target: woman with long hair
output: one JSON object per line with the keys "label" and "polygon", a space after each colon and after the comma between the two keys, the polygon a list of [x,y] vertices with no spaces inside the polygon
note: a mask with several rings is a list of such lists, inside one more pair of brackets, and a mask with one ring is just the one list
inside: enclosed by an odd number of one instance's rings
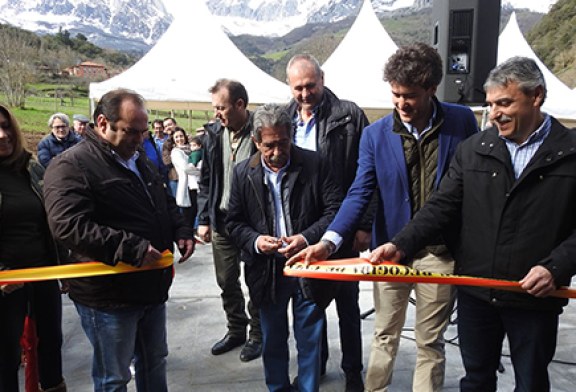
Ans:
{"label": "woman with long hair", "polygon": [[[43,204],[42,191],[42,181],[44,169],[25,147],[22,133],[15,118],[6,106],[0,105],[0,270],[20,269],[58,264],[57,248],[50,234]],[[62,314],[61,294],[58,282],[54,280],[22,284],[0,284],[0,392],[14,392],[19,390],[18,373],[21,357],[20,341],[26,316],[30,314],[35,319],[38,338],[38,366],[41,391],[62,392],[67,390],[62,375],[62,360],[61,356],[62,336],[61,324]]]}
{"label": "woman with long hair", "polygon": [[188,223],[194,225],[197,212],[197,196],[198,184],[197,179],[200,174],[200,164],[195,164],[190,161],[191,150],[187,135],[184,129],[177,126],[171,136],[174,146],[171,152],[171,157],[172,163],[178,175],[178,183],[176,195],[176,203],[182,210],[184,216]]}

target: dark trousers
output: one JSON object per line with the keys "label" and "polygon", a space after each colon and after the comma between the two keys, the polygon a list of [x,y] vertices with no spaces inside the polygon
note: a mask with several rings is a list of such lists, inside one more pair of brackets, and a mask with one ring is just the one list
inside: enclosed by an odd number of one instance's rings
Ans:
{"label": "dark trousers", "polygon": [[[340,342],[342,354],[341,367],[345,373],[359,373],[363,370],[362,357],[362,342],[361,327],[360,310],[358,302],[359,298],[359,282],[340,282],[334,299],[339,321]],[[321,358],[322,356],[322,371],[325,372],[329,351],[327,336],[327,324],[325,321],[323,330]]]}
{"label": "dark trousers", "polygon": [[259,311],[250,300],[247,307],[250,318],[248,318],[245,308],[245,301],[240,282],[240,250],[231,242],[227,236],[214,231],[212,234],[212,241],[213,257],[217,282],[221,290],[222,305],[226,314],[228,331],[231,336],[238,337],[246,337],[246,326],[250,324],[249,338],[258,341],[262,340]]}
{"label": "dark trousers", "polygon": [[196,215],[198,211],[197,204],[197,190],[189,190],[189,194],[191,205],[190,207],[181,207],[182,213],[186,222],[191,226],[195,228]]}
{"label": "dark trousers", "polygon": [[60,290],[57,281],[27,283],[24,287],[9,294],[0,294],[0,313],[2,317],[0,324],[0,392],[13,392],[18,391],[18,371],[21,359],[20,338],[22,334],[25,320],[30,305],[36,325],[38,340],[38,363],[40,383],[43,389],[51,388],[62,382],[62,359],[61,355],[62,337],[61,325],[62,313],[62,307]]}
{"label": "dark trousers", "polygon": [[516,392],[543,392],[551,390],[547,368],[555,353],[558,327],[558,312],[554,311],[547,312],[506,307],[498,307],[458,290],[458,330],[461,354],[466,374],[460,381],[461,392],[489,392],[497,390],[497,370],[499,365],[504,337],[508,337],[510,352],[515,374]]}

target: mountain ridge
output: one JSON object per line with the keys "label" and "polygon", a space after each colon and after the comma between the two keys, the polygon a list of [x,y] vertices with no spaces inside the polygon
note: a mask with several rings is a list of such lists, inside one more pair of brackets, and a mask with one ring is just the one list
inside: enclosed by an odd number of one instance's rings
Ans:
{"label": "mountain ridge", "polygon": [[[168,28],[173,18],[166,8],[161,0],[132,0],[128,1],[106,0],[0,0],[0,23],[9,24],[32,31],[38,34],[54,34],[61,30],[66,30],[74,35],[80,33],[87,37],[91,42],[103,47],[133,51],[146,52],[163,34]],[[147,23],[140,23],[143,19]]]}
{"label": "mountain ridge", "polygon": [[[9,24],[41,34],[54,34],[62,29],[74,34],[82,33],[92,42],[103,47],[131,51],[147,52],[168,28],[182,0],[0,0],[0,23]],[[230,36],[245,34],[264,36],[283,36],[296,28],[309,24],[326,24],[335,23],[356,16],[364,0],[206,0],[207,6]],[[409,8],[415,10],[431,6],[433,0],[372,0],[372,5],[378,14],[393,13],[397,10]],[[504,4],[512,4],[517,7],[527,7],[536,3],[532,0],[502,0]],[[542,0],[535,4],[553,3],[557,0]]]}

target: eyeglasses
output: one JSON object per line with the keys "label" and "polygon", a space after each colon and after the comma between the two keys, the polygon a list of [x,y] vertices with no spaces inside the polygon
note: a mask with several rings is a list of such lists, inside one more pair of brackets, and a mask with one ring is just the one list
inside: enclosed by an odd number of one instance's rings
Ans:
{"label": "eyeglasses", "polygon": [[65,129],[69,127],[66,125],[56,125],[58,126],[54,126],[51,128],[56,129]]}

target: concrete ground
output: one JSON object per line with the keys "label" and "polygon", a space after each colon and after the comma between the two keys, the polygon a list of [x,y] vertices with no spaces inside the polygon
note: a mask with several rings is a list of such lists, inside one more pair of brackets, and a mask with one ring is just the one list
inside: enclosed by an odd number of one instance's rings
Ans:
{"label": "concrete ground", "polygon": [[[168,371],[169,387],[171,392],[256,391],[266,391],[261,360],[244,363],[239,360],[240,348],[223,355],[213,356],[210,352],[211,345],[225,335],[225,319],[213,271],[210,246],[198,246],[196,252],[188,262],[176,265],[176,276],[167,306],[169,343]],[[66,298],[64,302],[63,320],[64,340],[63,354],[64,358],[64,374],[70,392],[92,392],[91,371],[91,348],[81,328],[78,315],[72,303]],[[576,372],[576,301],[572,301],[561,318],[557,352],[554,363],[550,367],[552,390],[558,392],[575,392]],[[411,329],[413,325],[413,307],[409,307],[409,312],[395,367],[394,376],[390,391],[410,392],[416,350]],[[326,374],[321,385],[321,391],[344,391],[344,376],[340,369],[340,353],[337,320],[334,305],[328,308],[330,356]],[[447,360],[445,386],[444,391],[457,391],[459,379],[463,373],[459,352],[456,327],[450,324],[445,337],[452,342],[446,346]],[[502,363],[505,370],[499,376],[499,391],[512,391],[514,387],[513,369],[505,347]],[[363,322],[364,367],[367,365],[373,325],[373,316],[369,316]],[[372,283],[361,282],[360,302],[362,311],[372,309]],[[291,373],[295,376],[296,367],[294,346],[292,341],[291,352]],[[135,391],[135,384],[131,382],[128,391]]]}

